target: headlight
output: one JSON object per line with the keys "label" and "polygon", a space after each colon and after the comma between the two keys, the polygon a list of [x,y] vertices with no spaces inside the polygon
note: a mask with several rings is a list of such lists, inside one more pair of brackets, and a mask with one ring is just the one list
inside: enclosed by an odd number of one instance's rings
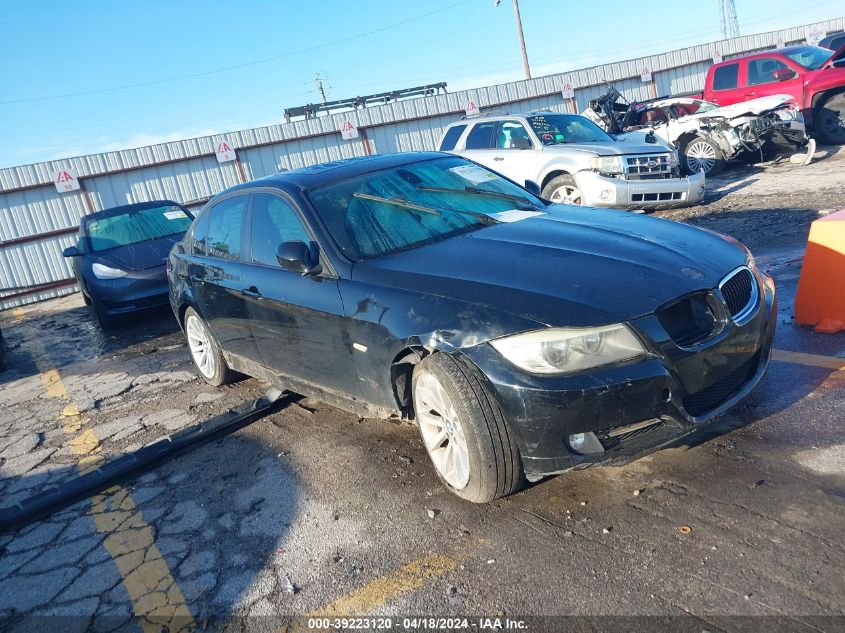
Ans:
{"label": "headlight", "polygon": [[505,337],[491,341],[491,345],[509,362],[526,371],[539,374],[556,374],[576,372],[636,357],[645,354],[646,350],[628,327],[621,324],[592,328],[552,328]]}
{"label": "headlight", "polygon": [[670,167],[674,168],[679,166],[679,157],[676,149],[670,152],[669,159],[669,163]]}
{"label": "headlight", "polygon": [[756,269],[756,263],[753,255],[750,250],[746,249],[746,258],[745,262],[746,266],[753,271]]}
{"label": "headlight", "polygon": [[92,266],[92,270],[95,276],[99,279],[115,279],[125,277],[128,273],[127,271],[110,267],[100,263],[94,263]]}
{"label": "headlight", "polygon": [[591,159],[591,168],[604,175],[616,175],[622,173],[622,165],[620,157],[616,156],[611,157],[595,157]]}

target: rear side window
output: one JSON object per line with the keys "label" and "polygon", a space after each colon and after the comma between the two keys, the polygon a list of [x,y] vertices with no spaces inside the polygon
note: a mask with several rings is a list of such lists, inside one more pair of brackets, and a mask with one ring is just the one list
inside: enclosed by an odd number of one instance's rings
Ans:
{"label": "rear side window", "polygon": [[191,233],[191,252],[195,255],[206,255],[205,240],[208,223],[209,213],[204,213],[196,222]]}
{"label": "rear side window", "polygon": [[240,259],[241,241],[241,230],[245,205],[247,196],[237,196],[223,201],[219,203],[210,209],[210,218],[206,242],[207,255],[222,259],[236,261]]}
{"label": "rear side window", "polygon": [[448,129],[439,147],[439,151],[449,151],[455,148],[458,140],[467,126],[465,125],[456,125]]}
{"label": "rear side window", "polygon": [[251,230],[252,262],[261,264],[275,266],[279,265],[276,256],[277,249],[281,243],[289,241],[301,241],[308,244],[311,239],[294,208],[282,198],[271,194],[260,193],[254,195],[252,209],[252,225]]}
{"label": "rear side window", "polygon": [[491,149],[495,147],[495,134],[498,124],[494,121],[489,122],[484,122],[476,124],[471,130],[466,141],[466,149]]}
{"label": "rear side window", "polygon": [[718,68],[714,71],[713,84],[713,90],[722,90],[733,89],[738,86],[739,63],[733,63]]}
{"label": "rear side window", "polygon": [[788,66],[779,60],[772,58],[760,58],[748,61],[748,85],[757,85],[776,82],[777,80],[774,76],[775,71],[783,69],[789,70]]}

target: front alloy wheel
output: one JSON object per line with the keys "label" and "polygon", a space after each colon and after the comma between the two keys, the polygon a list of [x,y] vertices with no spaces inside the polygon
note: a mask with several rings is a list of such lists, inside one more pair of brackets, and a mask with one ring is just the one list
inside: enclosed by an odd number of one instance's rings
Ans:
{"label": "front alloy wheel", "polygon": [[683,156],[686,172],[691,175],[702,172],[707,176],[713,176],[720,172],[724,166],[724,159],[722,151],[716,144],[709,140],[701,137],[697,137],[690,142],[683,150]]}
{"label": "front alloy wheel", "polygon": [[568,174],[564,174],[556,177],[547,183],[542,192],[542,197],[551,202],[558,204],[579,205],[583,204],[582,195],[573,176]]}
{"label": "front alloy wheel", "polygon": [[512,432],[484,375],[466,359],[445,353],[434,353],[421,361],[414,370],[412,388],[414,412],[424,444],[438,476],[448,489],[459,497],[477,503],[484,503],[511,494],[521,485],[523,476],[521,457]]}

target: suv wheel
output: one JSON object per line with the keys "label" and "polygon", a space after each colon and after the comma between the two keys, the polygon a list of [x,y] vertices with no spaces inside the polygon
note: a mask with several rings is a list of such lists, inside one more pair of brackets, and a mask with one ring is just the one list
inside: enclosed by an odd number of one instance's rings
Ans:
{"label": "suv wheel", "polygon": [[838,145],[845,144],[845,94],[839,94],[828,99],[818,110],[815,116],[815,129],[822,142],[829,144],[834,144]]}
{"label": "suv wheel", "polygon": [[213,386],[219,386],[230,382],[235,379],[236,375],[227,365],[205,322],[193,308],[188,308],[185,314],[185,332],[190,353],[196,367],[202,378],[209,384]]}
{"label": "suv wheel", "polygon": [[414,410],[422,438],[439,478],[450,491],[462,498],[475,503],[485,503],[512,493],[520,487],[523,473],[519,452],[503,413],[475,368],[444,353],[435,353],[418,364],[414,372],[412,384]]}
{"label": "suv wheel", "polygon": [[581,193],[573,176],[568,174],[564,174],[556,177],[549,181],[542,190],[542,197],[554,203],[578,205],[583,204]]}
{"label": "suv wheel", "polygon": [[695,137],[684,147],[681,156],[683,163],[683,167],[687,174],[692,175],[703,171],[707,177],[714,176],[723,170],[725,163],[725,159],[721,148],[710,140],[703,137]]}

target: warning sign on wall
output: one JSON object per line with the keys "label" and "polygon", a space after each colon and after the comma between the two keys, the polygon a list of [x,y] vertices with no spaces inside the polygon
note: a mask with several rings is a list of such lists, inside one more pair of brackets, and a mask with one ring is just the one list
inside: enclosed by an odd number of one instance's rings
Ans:
{"label": "warning sign on wall", "polygon": [[216,155],[218,163],[223,163],[233,161],[236,159],[236,152],[230,144],[226,141],[221,141],[217,146],[216,151]]}
{"label": "warning sign on wall", "polygon": [[70,169],[65,169],[54,172],[53,181],[58,192],[62,193],[79,190],[80,186],[76,170]]}
{"label": "warning sign on wall", "polygon": [[356,139],[359,135],[358,128],[351,121],[347,120],[342,123],[340,131],[343,139],[346,140]]}
{"label": "warning sign on wall", "polygon": [[649,66],[644,66],[641,71],[641,82],[650,82],[652,79],[652,74],[651,70]]}
{"label": "warning sign on wall", "polygon": [[575,95],[574,89],[571,83],[567,81],[563,83],[562,90],[562,97],[565,99],[574,99]]}
{"label": "warning sign on wall", "polygon": [[722,62],[723,60],[723,56],[721,52],[717,50],[713,55],[713,63],[718,64]]}
{"label": "warning sign on wall", "polygon": [[467,117],[476,116],[480,115],[480,110],[478,106],[474,101],[470,100],[465,106],[465,112]]}

